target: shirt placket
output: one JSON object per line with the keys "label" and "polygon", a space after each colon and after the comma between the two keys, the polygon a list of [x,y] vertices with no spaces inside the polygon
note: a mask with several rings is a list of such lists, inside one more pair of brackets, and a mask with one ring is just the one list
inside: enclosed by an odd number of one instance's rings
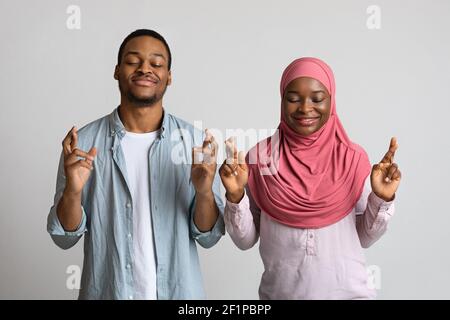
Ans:
{"label": "shirt placket", "polygon": [[316,244],[316,237],[315,230],[313,229],[307,229],[306,232],[307,232],[306,243],[306,251],[307,255],[316,255],[316,248],[315,250]]}

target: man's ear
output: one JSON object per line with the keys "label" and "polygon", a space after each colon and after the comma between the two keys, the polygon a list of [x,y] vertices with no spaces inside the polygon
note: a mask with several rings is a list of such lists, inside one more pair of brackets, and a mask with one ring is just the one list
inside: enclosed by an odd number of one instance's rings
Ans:
{"label": "man's ear", "polygon": [[116,65],[114,73],[114,79],[117,80],[119,79],[119,65]]}
{"label": "man's ear", "polygon": [[171,85],[172,81],[172,75],[171,70],[169,70],[168,75],[168,79],[167,84],[168,86]]}

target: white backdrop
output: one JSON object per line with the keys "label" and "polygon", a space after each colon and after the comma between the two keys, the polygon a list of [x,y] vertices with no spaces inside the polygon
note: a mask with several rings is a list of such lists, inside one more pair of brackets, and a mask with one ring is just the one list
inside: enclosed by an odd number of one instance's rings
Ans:
{"label": "white backdrop", "polygon": [[[138,28],[152,28],[165,36],[173,52],[173,84],[167,91],[164,105],[169,112],[190,122],[202,121],[204,127],[226,129],[269,129],[278,126],[280,100],[278,90],[281,73],[288,63],[299,56],[316,56],[326,61],[334,69],[337,86],[337,110],[350,138],[365,147],[372,162],[379,161],[386,150],[391,136],[398,136],[399,146],[397,160],[404,176],[396,199],[396,213],[385,236],[366,252],[368,263],[380,272],[379,299],[449,298],[450,271],[450,214],[447,203],[450,151],[448,119],[450,112],[448,89],[450,81],[449,0],[386,1],[240,1],[236,0],[220,1],[82,1],[48,0],[34,1],[0,0],[0,89],[0,137],[2,153],[0,169],[0,298],[17,298],[68,299],[77,297],[77,291],[67,287],[68,267],[82,265],[82,240],[72,250],[64,251],[55,246],[46,232],[46,217],[52,203],[61,140],[72,125],[81,126],[110,112],[119,102],[119,92],[113,74],[119,44],[127,34]],[[262,266],[257,247],[244,252],[236,248],[227,234],[212,250],[199,249],[208,299],[256,299]]]}

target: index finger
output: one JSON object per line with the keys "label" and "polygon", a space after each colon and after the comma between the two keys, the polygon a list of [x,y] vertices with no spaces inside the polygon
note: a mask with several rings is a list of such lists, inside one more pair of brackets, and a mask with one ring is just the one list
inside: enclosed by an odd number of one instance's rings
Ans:
{"label": "index finger", "polygon": [[200,147],[193,147],[192,150],[192,163],[193,165],[200,164],[203,162],[203,155],[202,148]]}
{"label": "index finger", "polygon": [[63,151],[65,156],[66,156],[71,153],[71,146],[70,146],[72,138],[72,133],[75,128],[75,126],[73,126],[69,132],[66,135],[62,142]]}
{"label": "index finger", "polygon": [[216,141],[215,140],[214,136],[211,135],[211,147],[212,157],[215,158],[217,153],[218,145]]}
{"label": "index finger", "polygon": [[72,139],[70,144],[72,152],[77,148],[78,138],[77,132],[77,128],[75,126],[74,129],[72,133]]}
{"label": "index finger", "polygon": [[203,142],[202,148],[207,148],[208,146],[211,142],[211,141],[212,136],[209,130],[207,129],[205,129],[205,138]]}

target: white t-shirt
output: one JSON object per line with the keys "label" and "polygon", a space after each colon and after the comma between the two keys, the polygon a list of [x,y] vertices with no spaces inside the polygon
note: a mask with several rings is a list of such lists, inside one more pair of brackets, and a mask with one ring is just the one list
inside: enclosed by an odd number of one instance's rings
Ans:
{"label": "white t-shirt", "polygon": [[159,130],[147,133],[137,133],[127,132],[121,141],[121,145],[125,159],[128,177],[129,186],[132,198],[133,210],[133,239],[134,261],[132,268],[135,291],[135,299],[144,299],[148,300],[157,298],[156,289],[156,261],[154,249],[153,235],[151,215],[149,172],[149,162],[148,158],[151,145],[159,134]]}

